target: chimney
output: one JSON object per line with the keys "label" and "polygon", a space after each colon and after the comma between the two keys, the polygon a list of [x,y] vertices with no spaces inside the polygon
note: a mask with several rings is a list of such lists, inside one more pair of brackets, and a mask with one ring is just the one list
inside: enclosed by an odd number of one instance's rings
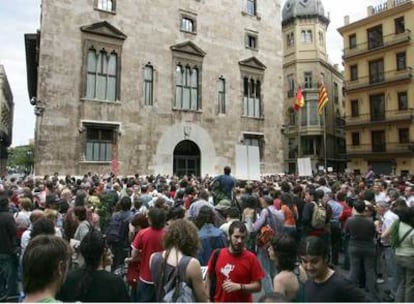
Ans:
{"label": "chimney", "polygon": [[367,7],[367,15],[368,17],[373,15],[373,12],[374,10],[372,5],[371,5]]}
{"label": "chimney", "polygon": [[348,25],[350,22],[350,17],[351,16],[347,15],[345,16],[344,17],[344,25]]}

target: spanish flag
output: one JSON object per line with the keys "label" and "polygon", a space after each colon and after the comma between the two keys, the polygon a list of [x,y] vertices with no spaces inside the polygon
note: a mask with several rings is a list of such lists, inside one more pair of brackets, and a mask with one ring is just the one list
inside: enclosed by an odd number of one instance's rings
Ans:
{"label": "spanish flag", "polygon": [[304,104],[304,98],[303,93],[301,87],[299,87],[296,96],[296,100],[294,106],[294,111],[297,112],[302,108],[303,108]]}
{"label": "spanish flag", "polygon": [[326,88],[324,84],[322,82],[319,89],[318,112],[320,116],[321,114],[322,116],[323,110],[325,106],[328,102],[328,96]]}

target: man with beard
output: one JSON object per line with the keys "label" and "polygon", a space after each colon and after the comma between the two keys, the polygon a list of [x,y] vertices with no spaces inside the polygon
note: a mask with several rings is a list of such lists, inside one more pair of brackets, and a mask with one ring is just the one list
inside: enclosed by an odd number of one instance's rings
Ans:
{"label": "man with beard", "polygon": [[215,272],[216,280],[216,286],[214,295],[210,295],[214,302],[253,302],[252,293],[261,291],[261,279],[264,279],[265,274],[256,256],[245,248],[245,243],[247,235],[247,230],[245,225],[239,221],[234,221],[229,228],[229,244],[227,248],[221,249],[214,264],[215,253],[212,254],[208,263],[208,275],[206,281],[206,290],[210,291],[211,278]]}

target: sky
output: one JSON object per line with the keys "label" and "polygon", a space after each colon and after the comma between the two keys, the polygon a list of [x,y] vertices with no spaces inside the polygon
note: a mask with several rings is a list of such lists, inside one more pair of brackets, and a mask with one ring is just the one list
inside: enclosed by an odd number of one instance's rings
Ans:
{"label": "sky", "polygon": [[[27,88],[26,66],[24,38],[24,33],[35,33],[39,27],[40,21],[40,4],[41,0],[2,0],[2,4],[0,12],[0,19],[3,25],[0,30],[0,63],[4,66],[6,73],[12,92],[15,106],[14,111],[14,118],[12,146],[27,145],[30,140],[34,138],[34,131],[35,121],[34,108],[30,105]],[[366,8],[370,5],[377,5],[387,0],[350,0],[346,1],[330,0],[322,0],[326,13],[328,13],[331,21],[328,28],[327,37],[327,50],[330,63],[337,64],[342,68],[342,58],[343,41],[336,29],[344,25],[344,15],[350,15],[350,22],[354,22],[362,18],[366,17]],[[282,0],[282,8],[286,0]]]}

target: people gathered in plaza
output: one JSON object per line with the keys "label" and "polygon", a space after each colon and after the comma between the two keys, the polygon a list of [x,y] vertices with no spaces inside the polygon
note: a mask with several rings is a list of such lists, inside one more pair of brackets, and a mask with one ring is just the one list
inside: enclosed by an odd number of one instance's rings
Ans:
{"label": "people gathered in plaza", "polygon": [[61,176],[57,172],[50,176],[38,177],[31,176],[10,180],[5,177],[0,183],[0,301],[51,302],[209,302],[414,302],[414,176],[379,176],[371,169],[364,175],[345,173],[317,174],[306,176],[283,174],[262,176],[261,180],[240,180],[233,177],[230,166],[226,166],[220,176],[139,175],[121,176],[88,172],[83,176]]}

